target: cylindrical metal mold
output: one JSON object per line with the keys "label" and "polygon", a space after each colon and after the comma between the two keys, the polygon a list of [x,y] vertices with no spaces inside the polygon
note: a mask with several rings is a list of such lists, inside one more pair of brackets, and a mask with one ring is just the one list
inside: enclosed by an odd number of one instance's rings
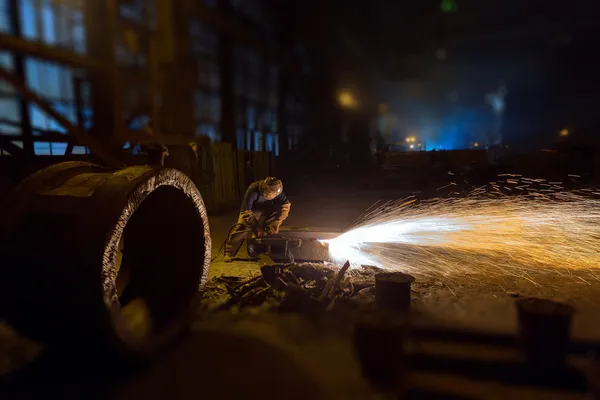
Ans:
{"label": "cylindrical metal mold", "polygon": [[16,189],[10,201],[0,239],[2,300],[2,313],[15,328],[27,336],[53,345],[90,348],[135,356],[144,356],[163,346],[187,327],[195,311],[198,293],[207,278],[210,262],[211,243],[207,214],[201,195],[189,178],[177,170],[139,166],[116,170],[81,162],[68,162],[54,165],[33,174]]}

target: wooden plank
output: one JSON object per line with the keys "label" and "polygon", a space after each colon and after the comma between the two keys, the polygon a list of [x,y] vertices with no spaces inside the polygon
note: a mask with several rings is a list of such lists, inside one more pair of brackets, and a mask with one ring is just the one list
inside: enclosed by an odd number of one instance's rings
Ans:
{"label": "wooden plank", "polygon": [[244,152],[233,149],[230,143],[214,143],[210,148],[214,173],[214,181],[212,186],[214,194],[214,206],[219,209],[237,206],[246,189],[245,178],[245,171]]}
{"label": "wooden plank", "polygon": [[246,177],[246,171],[245,150],[236,150],[236,173],[238,180],[238,196],[240,200],[245,194],[247,188]]}
{"label": "wooden plank", "polygon": [[218,207],[221,208],[223,205],[224,200],[223,183],[223,167],[222,169],[223,159],[222,148],[220,143],[218,143],[213,145],[213,154],[215,165],[215,192],[217,196],[215,200]]}
{"label": "wooden plank", "polygon": [[213,166],[210,146],[202,146],[198,148],[198,153],[200,160],[200,169],[201,173],[200,186],[199,188],[206,206],[209,211],[215,210],[214,188],[213,183],[214,178],[213,173],[214,168]]}
{"label": "wooden plank", "polygon": [[222,186],[221,156],[220,148],[219,144],[213,144],[211,147],[214,174],[213,172],[214,179],[213,183],[214,197],[215,206],[220,207],[223,201]]}
{"label": "wooden plank", "polygon": [[225,143],[220,143],[219,147],[220,155],[221,184],[221,202],[220,206],[224,207],[228,205],[228,201],[227,184],[228,179],[227,162],[227,147]]}
{"label": "wooden plank", "polygon": [[229,143],[224,143],[221,145],[222,157],[222,162],[221,166],[222,170],[222,174],[224,205],[232,205],[237,203],[237,192],[236,194],[237,179],[234,166],[235,164],[233,149]]}

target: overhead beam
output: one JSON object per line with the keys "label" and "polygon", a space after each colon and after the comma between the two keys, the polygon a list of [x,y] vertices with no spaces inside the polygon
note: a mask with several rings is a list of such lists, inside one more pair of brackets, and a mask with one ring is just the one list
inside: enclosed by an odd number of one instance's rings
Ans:
{"label": "overhead beam", "polygon": [[68,133],[74,137],[78,144],[83,145],[88,147],[92,153],[108,165],[113,166],[118,166],[123,164],[111,154],[95,139],[89,136],[85,131],[73,124],[59,113],[52,108],[48,102],[26,87],[26,86],[21,80],[8,70],[0,65],[0,79],[6,81],[18,91],[23,98],[36,105],[44,112],[55,120],[66,129]]}
{"label": "overhead beam", "polygon": [[[132,142],[136,143],[154,141],[169,146],[180,146],[187,145],[192,142],[202,145],[206,145],[210,144],[210,138],[207,136],[188,136],[179,134],[177,135],[167,135],[155,133],[150,135],[142,131],[126,131],[121,137],[116,139],[115,143],[122,144],[126,142]],[[37,136],[41,141],[62,142],[68,143],[73,137],[57,132],[37,130]],[[15,140],[19,140],[19,137],[11,136]],[[80,145],[78,141],[75,145]]]}
{"label": "overhead beam", "polygon": [[23,149],[12,143],[12,141],[5,139],[10,139],[15,137],[6,138],[8,137],[4,136],[0,142],[0,148],[3,149],[9,153],[13,156],[18,157],[22,155],[23,153]]}
{"label": "overhead beam", "polygon": [[18,37],[10,35],[4,33],[0,33],[0,49],[5,50],[46,60],[64,64],[72,67],[90,70],[104,70],[104,65],[98,61],[86,56],[79,55],[73,52],[62,49],[58,47],[46,45],[22,39]]}

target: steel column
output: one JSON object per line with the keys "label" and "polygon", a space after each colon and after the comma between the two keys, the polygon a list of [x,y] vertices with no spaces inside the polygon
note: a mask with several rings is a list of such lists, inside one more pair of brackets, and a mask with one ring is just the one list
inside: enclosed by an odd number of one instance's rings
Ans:
{"label": "steel column", "polygon": [[94,124],[91,133],[107,144],[113,139],[121,137],[125,129],[123,95],[121,91],[120,78],[116,56],[116,40],[117,32],[118,0],[96,0],[85,2],[85,17],[87,32],[87,46],[90,56],[103,62],[106,67],[104,71],[89,71],[92,93],[93,116]]}
{"label": "steel column", "polygon": [[[19,110],[21,119],[21,123],[23,147],[23,155],[28,156],[34,156],[32,133],[29,106],[25,98],[22,93],[19,93]],[[19,38],[22,34],[20,19],[20,14],[18,4],[18,0],[11,0],[9,4],[9,10],[13,34]],[[22,52],[15,52],[13,55],[14,59],[15,73],[19,80],[26,81],[25,68],[25,57]],[[4,43],[4,40],[0,40],[0,43]]]}

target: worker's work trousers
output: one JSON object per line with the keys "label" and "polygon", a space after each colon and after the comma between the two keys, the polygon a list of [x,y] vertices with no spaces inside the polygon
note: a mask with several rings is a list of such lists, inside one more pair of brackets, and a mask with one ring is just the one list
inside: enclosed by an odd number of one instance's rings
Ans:
{"label": "worker's work trousers", "polygon": [[238,218],[237,224],[228,238],[225,247],[225,254],[233,258],[238,253],[244,240],[254,237],[256,228],[263,228],[268,226],[280,216],[280,212],[278,211],[263,213],[260,211],[253,211],[253,212],[257,225],[253,226],[248,226],[241,215]]}

